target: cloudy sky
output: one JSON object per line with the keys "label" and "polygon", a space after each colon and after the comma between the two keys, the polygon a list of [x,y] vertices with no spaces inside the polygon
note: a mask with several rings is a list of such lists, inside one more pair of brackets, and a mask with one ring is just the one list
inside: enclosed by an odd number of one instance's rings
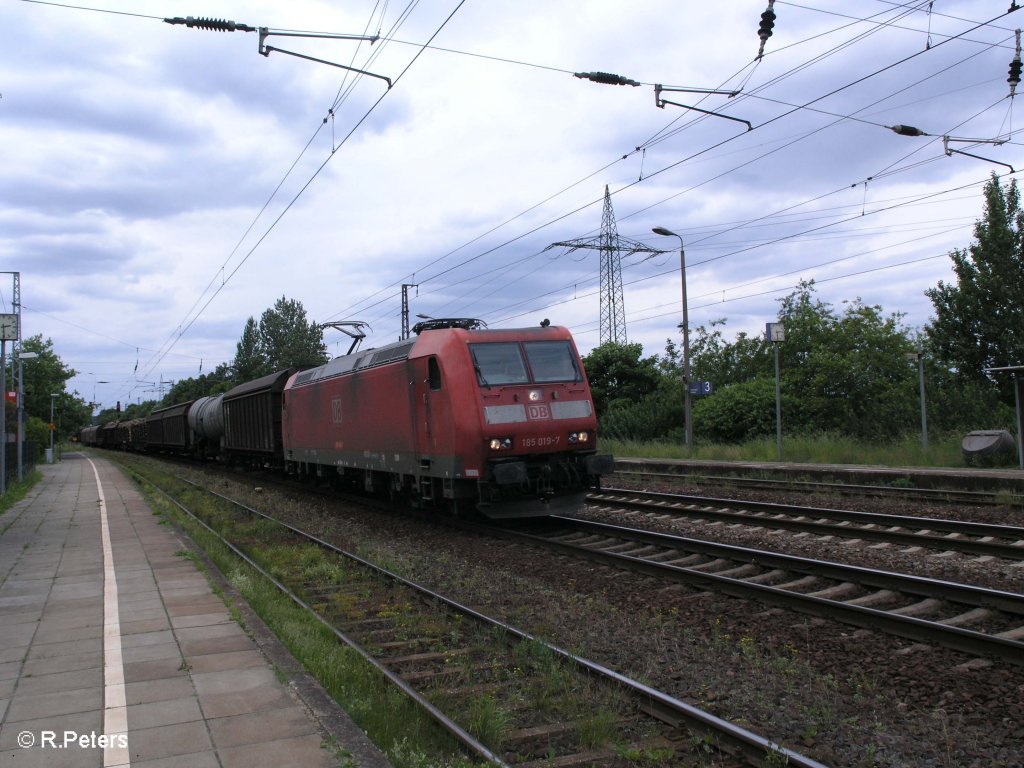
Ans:
{"label": "cloudy sky", "polygon": [[[815,279],[819,297],[837,306],[858,298],[919,327],[930,319],[925,289],[950,278],[948,251],[970,244],[985,180],[1024,164],[1007,74],[1024,14],[1007,13],[1009,0],[775,2],[776,26],[758,62],[758,26],[767,1],[431,0],[410,3],[214,0],[195,4],[118,0],[82,5],[0,0],[4,44],[0,69],[0,272],[20,272],[24,336],[42,334],[79,374],[69,386],[103,405],[154,398],[162,385],[230,362],[247,317],[258,316],[282,296],[300,300],[314,321],[360,320],[370,324],[368,346],[393,342],[400,334],[401,285],[409,282],[412,314],[480,317],[494,327],[532,326],[544,318],[571,328],[583,353],[600,343],[598,253],[546,246],[599,234],[605,186],[609,187],[620,236],[669,252],[621,257],[627,338],[658,354],[681,320],[678,240],[652,234],[652,226],[675,230],[685,241],[691,327],[725,318],[725,334],[760,333],[797,281]],[[262,57],[259,33],[208,31],[162,21],[180,16],[226,19],[271,31],[380,36],[376,42],[270,34],[263,43],[277,49]],[[739,96],[663,90],[662,98],[719,114],[656,105],[655,84],[668,88],[740,91]],[[609,72],[641,85],[610,85],[573,77],[577,72]],[[333,355],[346,351],[348,338],[329,330],[325,338]],[[12,277],[0,274],[3,311],[11,311]],[[902,137],[885,126],[914,125],[928,136]],[[368,76],[287,54],[283,50],[366,71]]]}

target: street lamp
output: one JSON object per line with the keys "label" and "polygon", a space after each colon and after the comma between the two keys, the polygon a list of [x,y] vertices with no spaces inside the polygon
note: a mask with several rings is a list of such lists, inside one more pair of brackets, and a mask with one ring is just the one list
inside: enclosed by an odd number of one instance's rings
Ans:
{"label": "street lamp", "polygon": [[925,385],[923,361],[924,353],[920,350],[915,350],[906,354],[910,362],[917,362],[918,366],[919,378],[920,406],[920,414],[922,441],[922,451],[928,452],[928,439],[927,416],[925,393]]}
{"label": "street lamp", "polygon": [[691,450],[693,446],[693,430],[691,404],[690,381],[689,332],[684,243],[681,236],[674,232],[662,227],[655,227],[651,230],[658,235],[675,237],[679,239],[682,306],[684,400],[686,447]]}
{"label": "street lamp", "polygon": [[59,393],[51,393],[50,398],[51,396],[50,430],[50,463],[55,463],[54,448],[54,434],[55,430],[54,419],[54,407],[55,399],[59,397]]}
{"label": "street lamp", "polygon": [[24,475],[24,383],[23,360],[28,359],[35,359],[39,357],[39,354],[34,352],[19,352],[17,356],[19,365],[17,403],[17,424],[18,428],[17,443],[18,482],[22,482]]}

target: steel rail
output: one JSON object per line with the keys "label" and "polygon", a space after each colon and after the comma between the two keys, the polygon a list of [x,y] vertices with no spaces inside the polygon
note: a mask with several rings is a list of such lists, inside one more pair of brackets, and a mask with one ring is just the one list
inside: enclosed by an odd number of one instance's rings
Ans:
{"label": "steel rail", "polygon": [[[835,509],[806,507],[784,504],[613,488],[605,488],[587,495],[587,501],[594,504],[622,507],[650,512],[671,512],[683,516],[700,517],[772,528],[803,531],[819,534],[946,549],[975,555],[1024,560],[1024,544],[949,538],[928,533],[890,530],[896,528],[940,531],[950,535],[963,535],[1001,539],[1005,542],[1024,542],[1024,528],[1012,526]],[[875,525],[886,529],[854,527],[818,522],[824,518],[852,523],[858,526]],[[772,515],[791,515],[789,518],[743,514],[746,510]],[[694,509],[671,506],[687,504],[701,507]],[[798,520],[796,516],[818,519]],[[705,508],[714,505],[717,509]],[[740,511],[725,511],[721,508]]]}
{"label": "steel rail", "polygon": [[[724,751],[739,754],[753,765],[764,765],[767,760],[786,759],[786,765],[798,768],[828,768],[824,764],[782,746],[739,726],[623,675],[502,621],[484,614],[343,549],[315,535],[184,478],[178,479],[224,501],[277,524],[385,578],[481,623],[498,629],[518,639],[539,644],[561,659],[593,675],[630,690],[633,694],[649,703],[654,716],[676,726],[681,721],[697,734],[711,734],[721,739],[718,746]],[[432,705],[389,670],[381,666],[360,647],[329,624],[306,604],[202,521],[195,518],[234,551],[260,571],[295,602],[314,615],[337,636],[382,672],[441,723],[467,747],[499,765],[507,765]],[[180,508],[185,509],[164,490],[155,485]],[[481,751],[469,744],[479,744]]]}
{"label": "steel rail", "polygon": [[[750,582],[735,578],[551,539],[546,535],[480,525],[478,529],[491,535],[497,533],[611,565],[737,597],[758,600],[793,610],[919,641],[932,643],[975,655],[989,656],[1018,665],[1024,665],[1024,642],[1009,639],[917,618]],[[770,569],[782,569],[926,597],[988,608],[1016,615],[1024,615],[1024,595],[804,558],[770,552],[556,516],[548,519],[572,528],[643,543],[655,544],[673,549],[754,564]]]}
{"label": "steel rail", "polygon": [[[506,768],[512,768],[503,760],[447,716],[387,667],[378,661],[356,642],[340,631],[319,614],[306,602],[213,528],[177,500],[167,491],[151,481],[146,480],[180,510],[188,515],[250,566],[258,572],[305,611],[314,617],[340,641],[356,653],[432,717],[440,726],[454,737],[469,751],[492,764]],[[182,481],[260,516],[285,526],[298,534],[297,530],[269,516],[183,478],[177,478]],[[301,534],[340,553],[340,550],[307,534]]]}

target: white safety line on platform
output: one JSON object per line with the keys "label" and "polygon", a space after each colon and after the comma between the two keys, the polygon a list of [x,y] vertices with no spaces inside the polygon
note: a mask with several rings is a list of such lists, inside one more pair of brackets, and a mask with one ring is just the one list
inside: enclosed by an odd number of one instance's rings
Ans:
{"label": "white safety line on platform", "polygon": [[87,459],[94,473],[98,491],[104,566],[104,708],[103,729],[106,742],[104,749],[104,768],[130,767],[130,755],[127,738],[127,709],[118,602],[118,593],[104,492],[97,468],[93,462]]}

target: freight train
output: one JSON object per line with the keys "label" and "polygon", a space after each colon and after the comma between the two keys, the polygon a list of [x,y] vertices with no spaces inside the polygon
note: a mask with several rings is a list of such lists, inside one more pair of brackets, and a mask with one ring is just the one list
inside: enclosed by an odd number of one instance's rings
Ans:
{"label": "freight train", "polygon": [[579,507],[587,490],[599,487],[601,475],[613,472],[613,457],[597,453],[597,423],[589,385],[571,334],[561,326],[488,330],[476,319],[430,320],[414,327],[414,338],[341,356],[309,370],[287,369],[238,386],[225,393],[158,410],[144,418],[83,429],[81,440],[86,445],[189,455],[244,466],[279,469],[300,478],[352,487],[405,500],[413,506],[461,511],[475,509],[492,518],[543,515]]}

